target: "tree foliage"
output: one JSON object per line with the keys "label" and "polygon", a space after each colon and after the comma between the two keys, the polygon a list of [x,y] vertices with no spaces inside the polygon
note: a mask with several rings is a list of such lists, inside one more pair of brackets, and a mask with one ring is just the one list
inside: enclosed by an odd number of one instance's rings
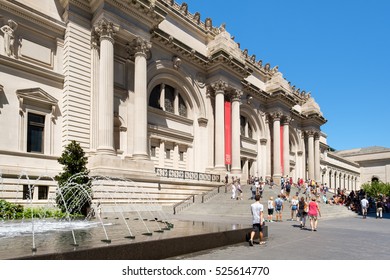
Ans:
{"label": "tree foliage", "polygon": [[[89,172],[86,166],[88,162],[88,160],[80,144],[73,140],[67,145],[58,161],[63,167],[63,172],[56,176],[56,179],[58,183],[59,190],[56,199],[57,204],[62,212],[69,211],[69,214],[81,214],[86,215],[87,209],[91,204],[91,192],[92,194],[90,178],[87,176]],[[78,177],[77,174],[83,174]]]}
{"label": "tree foliage", "polygon": [[367,183],[362,185],[362,187],[366,194],[371,197],[377,198],[380,196],[390,196],[390,185],[389,183],[377,182],[373,182],[371,183]]}

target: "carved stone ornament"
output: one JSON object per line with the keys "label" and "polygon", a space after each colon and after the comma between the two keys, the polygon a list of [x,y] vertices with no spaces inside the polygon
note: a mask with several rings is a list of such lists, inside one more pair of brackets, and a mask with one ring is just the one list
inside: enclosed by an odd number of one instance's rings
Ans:
{"label": "carved stone ornament", "polygon": [[140,53],[144,54],[148,57],[150,57],[151,53],[150,50],[152,47],[152,43],[146,40],[145,40],[138,36],[137,38],[132,41],[132,45],[134,54]]}
{"label": "carved stone ornament", "polygon": [[243,93],[241,90],[235,89],[231,91],[232,95],[232,101],[240,101],[241,97],[242,97]]}
{"label": "carved stone ornament", "polygon": [[15,34],[14,34],[18,26],[18,24],[12,20],[11,19],[6,23],[9,23],[0,28],[4,35],[4,48],[6,55],[11,57],[15,57],[16,53],[15,48]]}
{"label": "carved stone ornament", "polygon": [[288,116],[285,116],[283,120],[283,124],[285,125],[289,125],[292,120],[293,120],[292,117]]}
{"label": "carved stone ornament", "polygon": [[204,88],[206,84],[206,78],[205,74],[204,74],[200,72],[199,71],[196,75],[196,81],[198,85],[200,88]]}
{"label": "carved stone ornament", "polygon": [[279,120],[283,117],[283,113],[278,111],[270,113],[270,115],[274,121]]}
{"label": "carved stone ornament", "polygon": [[200,19],[201,17],[199,12],[196,12],[194,15],[193,19],[198,23],[196,24],[200,24]]}
{"label": "carved stone ornament", "polygon": [[206,30],[210,31],[211,29],[212,31],[212,19],[210,18],[206,18],[205,22],[205,26]]}
{"label": "carved stone ornament", "polygon": [[224,91],[228,88],[228,84],[224,81],[222,80],[220,80],[212,84],[211,83],[211,87],[215,90],[213,91]]}
{"label": "carved stone ornament", "polygon": [[100,41],[103,39],[108,39],[114,42],[114,38],[115,34],[119,31],[119,27],[115,25],[114,24],[113,22],[106,20],[108,19],[102,18],[104,19],[99,20],[95,26],[94,30],[99,37],[100,35]]}
{"label": "carved stone ornament", "polygon": [[173,68],[177,70],[180,68],[182,62],[180,58],[176,56],[173,56],[172,60],[173,64]]}
{"label": "carved stone ornament", "polygon": [[180,11],[186,15],[188,14],[188,4],[184,2],[183,2],[180,7]]}

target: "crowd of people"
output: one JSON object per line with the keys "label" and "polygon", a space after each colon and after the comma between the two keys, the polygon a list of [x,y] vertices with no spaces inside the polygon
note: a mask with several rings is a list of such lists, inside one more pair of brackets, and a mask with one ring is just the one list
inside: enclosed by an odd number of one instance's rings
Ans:
{"label": "crowd of people", "polygon": [[[368,196],[363,190],[347,192],[345,189],[338,188],[334,193],[330,191],[326,183],[322,184],[311,179],[305,180],[299,177],[295,183],[291,177],[282,177],[278,187],[271,178],[253,177],[248,178],[247,184],[249,185],[250,195],[249,199],[256,201],[251,204],[251,211],[253,219],[253,228],[249,236],[249,244],[253,247],[253,239],[256,234],[259,234],[260,244],[265,244],[262,234],[262,230],[265,222],[283,222],[282,212],[287,207],[290,209],[288,221],[298,221],[300,229],[306,229],[307,222],[310,222],[310,231],[317,231],[318,219],[321,215],[320,204],[339,205],[345,206],[366,218],[368,214],[374,212],[377,219],[381,219],[384,213],[390,213],[390,196],[380,195],[375,198]],[[231,177],[231,185],[227,174],[224,181],[231,186],[232,193],[231,199],[243,200],[243,192],[239,177]],[[266,202],[265,208],[260,202],[266,187],[277,193],[276,197],[270,196]]]}

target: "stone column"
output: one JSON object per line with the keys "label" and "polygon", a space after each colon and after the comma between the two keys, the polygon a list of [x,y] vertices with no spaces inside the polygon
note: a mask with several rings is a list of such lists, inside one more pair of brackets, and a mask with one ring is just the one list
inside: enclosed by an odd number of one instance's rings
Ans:
{"label": "stone column", "polygon": [[100,36],[100,55],[99,78],[99,93],[98,98],[99,102],[98,109],[98,141],[97,154],[103,154],[114,155],[113,117],[114,118],[113,110],[114,104],[114,36],[118,29],[113,23],[105,19],[101,19],[98,23],[95,28],[96,33]]}
{"label": "stone column", "polygon": [[215,92],[215,151],[215,169],[218,171],[226,171],[224,157],[225,151],[224,118],[224,95],[227,85],[224,81],[218,81],[212,85]]}
{"label": "stone column", "polygon": [[241,156],[240,139],[240,99],[243,93],[237,90],[236,90],[232,98],[232,165],[231,172],[234,174],[241,174],[241,161],[240,154]]}
{"label": "stone column", "polygon": [[91,38],[91,80],[92,78],[91,87],[91,108],[90,127],[91,131],[90,136],[90,144],[91,150],[95,151],[97,147],[98,143],[98,124],[99,114],[98,110],[99,104],[98,98],[99,92],[99,48],[98,44],[99,38],[98,34],[94,31],[92,31]]}
{"label": "stone column", "polygon": [[283,122],[283,158],[284,172],[283,176],[289,176],[289,177],[293,174],[290,174],[290,156],[289,137],[289,126],[292,119],[291,118],[291,117],[286,116]]}
{"label": "stone column", "polygon": [[266,127],[268,139],[265,140],[268,140],[264,143],[266,143],[266,161],[265,170],[266,174],[264,175],[267,177],[262,179],[266,180],[264,179],[269,178],[272,176],[271,163],[271,156],[272,154],[271,149],[272,151],[271,142],[271,133],[270,129],[271,117],[270,115],[266,115],[265,120]]}
{"label": "stone column", "polygon": [[319,133],[316,133],[314,139],[314,173],[315,179],[316,181],[320,181],[321,177],[320,158],[320,137]]}
{"label": "stone column", "polygon": [[307,132],[308,136],[308,175],[309,179],[314,180],[315,180],[315,168],[314,161],[315,163],[314,150],[314,133],[313,131],[309,131]]}
{"label": "stone column", "polygon": [[267,160],[268,156],[267,149],[267,140],[266,138],[262,138],[261,140],[260,138],[260,153],[258,153],[257,157],[257,161],[259,164],[258,171],[259,169],[259,175],[258,173],[259,178],[262,177],[264,181],[266,179],[267,171],[266,172]]}
{"label": "stone column", "polygon": [[276,112],[272,114],[273,122],[273,141],[274,139],[273,146],[273,178],[275,183],[280,184],[280,180],[282,175],[281,172],[281,167],[280,146],[280,140],[281,142],[280,135],[280,120],[282,116],[281,112]]}
{"label": "stone column", "polygon": [[148,159],[149,157],[148,153],[147,120],[147,57],[150,55],[151,43],[139,37],[137,37],[133,42],[135,62],[134,71],[135,72],[134,79],[134,91],[135,95],[134,102],[134,146],[133,159]]}

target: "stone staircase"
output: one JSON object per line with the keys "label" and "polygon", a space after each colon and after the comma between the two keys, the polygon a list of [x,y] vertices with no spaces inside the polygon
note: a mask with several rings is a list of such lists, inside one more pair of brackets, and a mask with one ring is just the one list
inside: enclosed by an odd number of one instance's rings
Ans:
{"label": "stone staircase", "polygon": [[[250,204],[254,202],[251,197],[250,185],[244,185],[242,188],[242,200],[231,199],[231,189],[228,185],[226,193],[223,187],[219,193],[215,193],[206,201],[202,201],[201,197],[195,197],[194,201],[189,202],[187,206],[176,213],[175,217],[182,219],[212,221],[216,222],[221,221],[230,221],[233,223],[251,223]],[[323,203],[319,203],[321,214],[321,219],[328,219],[352,216],[358,215],[344,206],[336,205],[331,205]],[[266,219],[267,215],[267,201],[271,196],[275,199],[280,191],[280,186],[275,186],[271,188],[267,185],[264,190],[263,195],[260,201],[265,207],[264,212]],[[290,202],[286,201],[284,203],[284,209],[282,213],[282,220],[285,221],[291,218]],[[292,187],[290,197],[298,191],[297,187]],[[329,198],[332,194],[330,193],[326,196]],[[303,195],[301,192],[298,197]],[[275,213],[273,217],[275,220]]]}

